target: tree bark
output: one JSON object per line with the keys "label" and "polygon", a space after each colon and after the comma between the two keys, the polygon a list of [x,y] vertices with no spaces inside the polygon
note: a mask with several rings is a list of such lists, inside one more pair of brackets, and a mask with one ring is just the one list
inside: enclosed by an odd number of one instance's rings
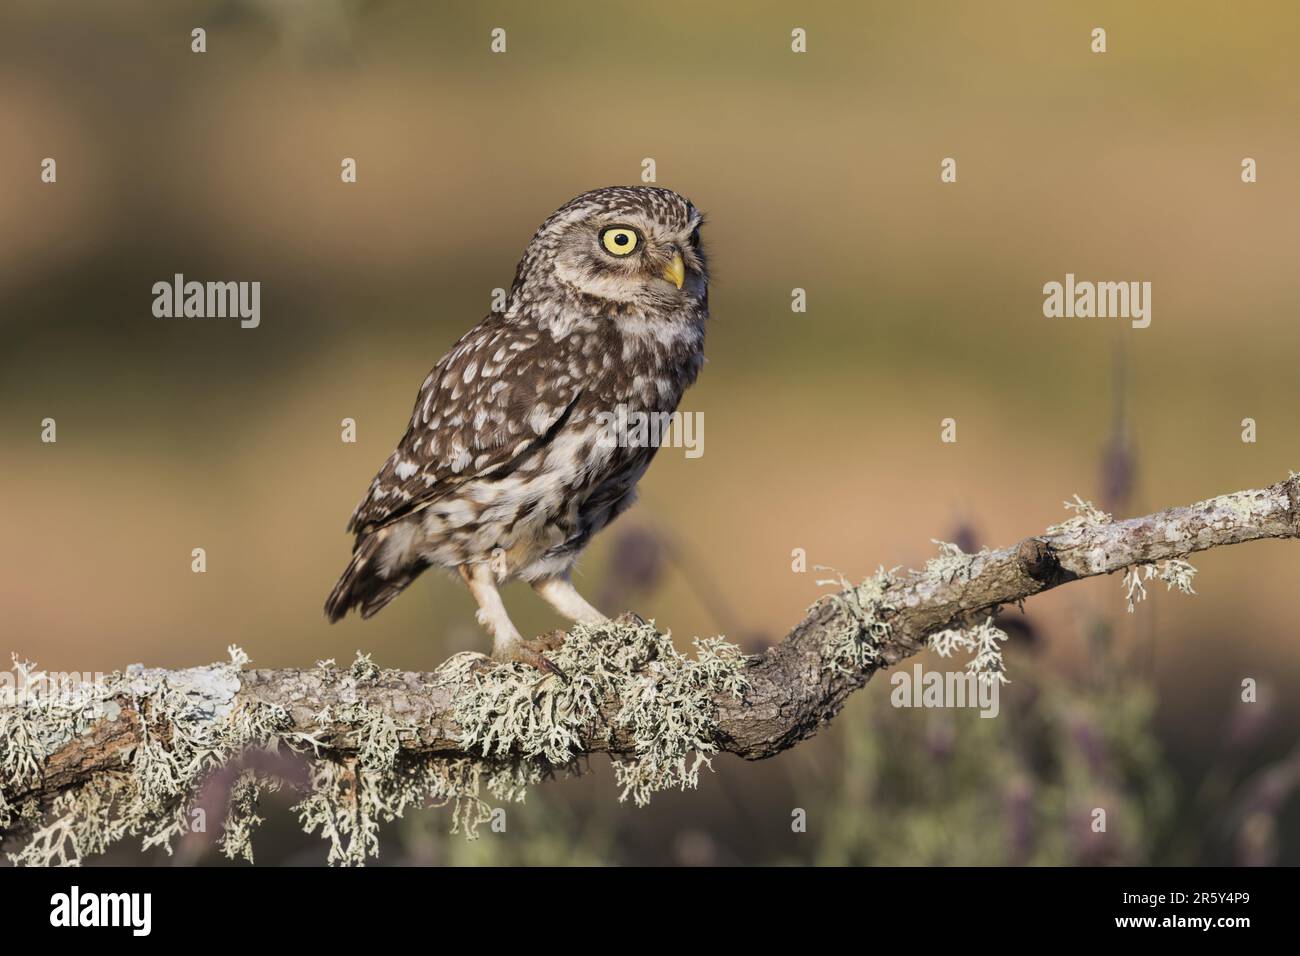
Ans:
{"label": "tree bark", "polygon": [[[866,667],[847,672],[827,665],[827,637],[844,624],[845,605],[831,594],[816,602],[782,641],[744,663],[749,686],[741,699],[725,693],[716,696],[718,749],[751,760],[772,756],[813,735],[839,712],[848,696],[878,671],[921,651],[934,633],[968,624],[1039,593],[1073,581],[1251,540],[1300,537],[1300,474],[1267,488],[1243,491],[1121,522],[1082,516],[1006,548],[969,555],[961,572],[947,577],[928,571],[901,572],[889,587],[888,633],[878,643],[876,659]],[[344,756],[359,749],[354,728],[342,724],[320,727],[316,716],[328,707],[333,713],[358,702],[415,730],[401,739],[402,750],[465,758],[451,704],[461,687],[430,672],[384,672],[359,680],[343,669],[241,670],[217,703],[221,708],[261,702],[282,706],[293,719],[290,730],[312,735],[323,752]],[[33,796],[44,800],[103,771],[117,768],[142,740],[142,716],[132,705],[47,755],[39,781],[5,791],[12,805]],[[612,699],[604,704],[608,739],[592,744],[592,750],[625,755],[636,753],[630,734],[613,719],[621,702]],[[165,673],[171,685],[212,687],[218,665]]]}

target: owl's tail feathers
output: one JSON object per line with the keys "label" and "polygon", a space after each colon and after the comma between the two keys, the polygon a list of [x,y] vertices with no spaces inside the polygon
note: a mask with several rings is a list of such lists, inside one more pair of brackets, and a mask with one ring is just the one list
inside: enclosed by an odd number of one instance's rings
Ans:
{"label": "owl's tail feathers", "polygon": [[387,576],[380,566],[379,553],[385,537],[382,533],[373,533],[360,538],[347,566],[325,602],[324,611],[331,624],[340,620],[353,608],[359,608],[362,619],[371,617],[389,603],[424,570],[424,565],[395,569]]}

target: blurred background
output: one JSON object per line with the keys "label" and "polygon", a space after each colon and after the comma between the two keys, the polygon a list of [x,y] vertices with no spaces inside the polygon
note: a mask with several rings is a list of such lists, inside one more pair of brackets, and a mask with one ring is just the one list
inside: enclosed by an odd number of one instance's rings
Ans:
{"label": "blurred background", "polygon": [[[450,344],[487,312],[537,225],[567,198],[595,186],[639,182],[642,160],[705,211],[714,276],[707,366],[682,408],[705,415],[704,457],[664,449],[642,485],[641,503],[585,554],[577,584],[608,613],[632,608],[687,641],[720,632],[756,651],[780,637],[823,590],[791,567],[793,548],[858,580],[881,564],[917,567],[935,553],[930,538],[1001,547],[1067,516],[1060,503],[1077,492],[1122,517],[1281,480],[1298,468],[1296,208],[1300,208],[1300,12],[1293,3],[748,3],[734,11],[690,2],[425,4],[356,0],[6,1],[0,11],[0,578],[0,646],[53,670],[110,671],[134,662],[180,667],[217,660],[236,642],[263,668],[368,652],[384,667],[429,670],[454,651],[488,649],[462,585],[429,573],[375,620],[326,625],[320,605],[350,553],[345,520],[402,432],[422,378]],[[1004,617],[1012,637],[1001,717],[890,708],[886,681],[872,682],[818,738],[763,764],[720,757],[696,793],[659,795],[646,810],[619,804],[607,760],[593,757],[589,775],[542,786],[511,812],[509,831],[466,843],[436,809],[386,828],[383,863],[929,863],[1300,863],[1296,545],[1266,542],[1196,556],[1198,597],[1158,593],[1128,616],[1117,577],[1072,584]],[[151,286],[180,272],[190,279],[261,281],[261,326],[153,318]],[[1152,281],[1153,324],[1043,318],[1041,286],[1070,272],[1082,279]],[[285,798],[270,797],[257,862],[323,864],[324,843],[297,831]],[[174,859],[121,845],[108,860],[141,865],[218,862],[211,838],[192,838]],[[515,622],[534,634],[558,623],[525,586],[504,594]],[[1108,834],[1090,832],[1090,808],[1112,807]],[[340,183],[341,158],[357,159],[358,183]],[[958,183],[940,184],[939,162],[957,159]],[[1089,52],[1093,27],[1108,30],[1108,53]],[[1259,703],[1240,702],[1243,678],[1259,681]],[[940,420],[957,419],[958,442],[940,443]],[[207,29],[207,54],[190,53],[192,28]],[[57,159],[57,185],[39,181],[44,157]],[[1259,183],[1241,183],[1245,156],[1258,160]],[[791,313],[792,288],[807,289],[808,312]],[[494,27],[507,30],[507,53],[489,52]],[[790,52],[793,28],[807,30],[807,54]],[[57,420],[57,445],[39,440],[45,417]],[[357,420],[356,444],[340,441],[341,419]],[[793,809],[808,811],[808,833],[791,832]],[[1241,442],[1244,417],[1258,421],[1258,442]],[[195,547],[207,549],[207,573],[190,571]]]}

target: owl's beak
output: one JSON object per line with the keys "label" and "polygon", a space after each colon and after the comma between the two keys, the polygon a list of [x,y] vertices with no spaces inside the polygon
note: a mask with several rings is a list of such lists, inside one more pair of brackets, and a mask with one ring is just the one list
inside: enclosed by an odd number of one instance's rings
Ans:
{"label": "owl's beak", "polygon": [[671,282],[680,290],[684,284],[685,276],[685,270],[683,258],[680,253],[675,253],[671,261],[666,265],[662,274],[664,278]]}

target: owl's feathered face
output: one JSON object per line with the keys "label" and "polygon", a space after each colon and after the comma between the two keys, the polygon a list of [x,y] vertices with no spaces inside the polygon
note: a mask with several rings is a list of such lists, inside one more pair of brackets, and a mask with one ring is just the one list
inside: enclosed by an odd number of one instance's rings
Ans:
{"label": "owl's feathered face", "polygon": [[519,266],[514,292],[516,300],[539,299],[562,291],[621,306],[640,307],[651,313],[668,313],[703,300],[707,290],[707,265],[699,236],[704,216],[687,200],[669,189],[654,187],[608,187],[583,194],[562,206],[539,228]]}

